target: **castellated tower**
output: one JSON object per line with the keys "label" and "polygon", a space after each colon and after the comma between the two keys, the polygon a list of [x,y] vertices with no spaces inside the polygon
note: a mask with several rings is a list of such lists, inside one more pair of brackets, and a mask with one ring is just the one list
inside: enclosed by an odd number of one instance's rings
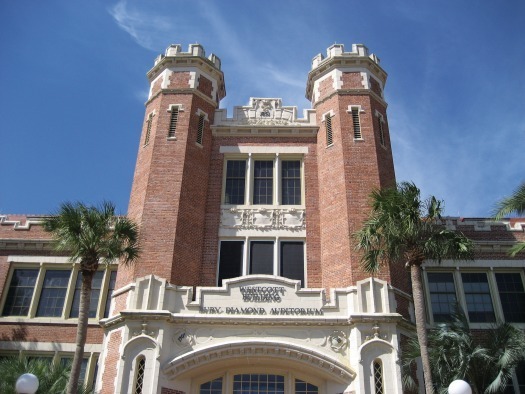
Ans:
{"label": "castellated tower", "polygon": [[128,271],[119,272],[119,283],[123,285],[138,277],[148,274],[154,274],[180,285],[195,285],[198,281],[202,244],[210,158],[211,138],[210,127],[220,100],[225,96],[225,86],[219,58],[212,54],[207,59],[202,45],[194,44],[189,46],[189,52],[182,52],[180,45],[171,45],[164,55],[157,58],[154,66],[147,74],[150,84],[150,91],[146,105],[145,118],[139,148],[134,179],[129,206],[128,215],[140,225],[142,257],[140,263]]}
{"label": "castellated tower", "polygon": [[[328,288],[351,285],[368,276],[359,266],[359,257],[354,250],[353,235],[360,227],[369,209],[369,194],[374,189],[395,185],[395,176],[386,111],[387,104],[384,100],[383,91],[388,74],[379,66],[379,59],[374,55],[369,55],[367,48],[361,44],[353,44],[351,52],[345,52],[342,44],[335,44],[328,48],[326,59],[320,54],[314,57],[308,78],[306,94],[316,112],[316,117],[319,128],[317,139],[319,194],[319,217],[322,281],[323,287]],[[379,275],[390,282],[390,273],[386,269]],[[406,277],[399,278],[404,282]]]}

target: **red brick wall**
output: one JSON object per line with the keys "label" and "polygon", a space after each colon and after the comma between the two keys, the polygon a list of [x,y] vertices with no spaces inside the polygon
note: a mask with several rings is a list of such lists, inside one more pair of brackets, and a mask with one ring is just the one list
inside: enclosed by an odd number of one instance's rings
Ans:
{"label": "red brick wall", "polygon": [[[204,219],[209,171],[209,160],[212,141],[210,125],[213,121],[215,106],[197,95],[177,93],[173,94],[162,93],[148,104],[146,110],[146,119],[151,110],[156,110],[150,137],[150,143],[146,146],[140,144],[130,202],[128,215],[140,224],[142,253],[140,260],[130,269],[120,270],[117,280],[117,288],[145,275],[154,274],[180,285],[192,285],[198,282],[200,270],[204,232]],[[179,115],[175,140],[167,140],[167,136],[171,114],[167,110],[170,104],[182,104],[183,108]],[[199,109],[208,114],[208,120],[205,124],[202,147],[196,144]],[[145,122],[141,139],[143,142],[146,129]]]}
{"label": "red brick wall", "polygon": [[104,368],[102,376],[103,386],[99,394],[113,394],[115,390],[115,383],[117,371],[117,364],[120,360],[120,354],[119,349],[121,345],[122,340],[122,336],[121,331],[113,331],[107,344],[107,351],[106,356],[104,360]]}
{"label": "red brick wall", "polygon": [[[355,250],[353,235],[361,226],[369,210],[369,194],[375,188],[391,185],[395,182],[394,168],[388,140],[386,149],[380,146],[374,126],[374,110],[381,107],[367,94],[336,94],[327,99],[318,101],[316,105],[318,123],[322,125],[318,134],[319,196],[321,239],[321,253],[323,284],[326,288],[346,286],[354,284],[358,281],[370,276],[361,269],[359,261],[360,257]],[[359,105],[364,112],[360,113],[361,133],[363,140],[354,140],[354,128],[351,114],[348,110],[349,105]],[[325,129],[321,116],[331,110],[336,114],[332,119],[332,126],[334,145],[326,148]],[[390,274],[387,269],[380,272],[376,277],[392,282]],[[350,73],[346,77],[351,84],[352,78]]]}
{"label": "red brick wall", "polygon": [[363,83],[363,79],[360,72],[343,72],[342,75],[342,83],[343,81],[342,88],[345,89],[362,89],[364,88]]}

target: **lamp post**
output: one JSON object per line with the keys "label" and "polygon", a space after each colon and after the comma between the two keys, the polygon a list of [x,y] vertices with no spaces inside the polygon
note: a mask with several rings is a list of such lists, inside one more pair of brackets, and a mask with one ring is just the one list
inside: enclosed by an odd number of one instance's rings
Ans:
{"label": "lamp post", "polygon": [[34,394],[38,390],[39,384],[38,378],[35,375],[28,373],[23,374],[17,379],[15,387],[16,392],[20,394]]}
{"label": "lamp post", "polygon": [[451,394],[472,394],[472,390],[469,384],[466,382],[462,380],[455,380],[449,385],[448,389],[448,393]]}

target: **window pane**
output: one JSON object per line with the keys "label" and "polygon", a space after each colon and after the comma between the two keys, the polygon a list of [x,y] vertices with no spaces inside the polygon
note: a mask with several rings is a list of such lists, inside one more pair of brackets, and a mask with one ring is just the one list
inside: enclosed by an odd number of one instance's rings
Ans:
{"label": "window pane", "polygon": [[249,394],[253,393],[276,394],[284,393],[284,377],[279,375],[255,374],[242,374],[234,376],[233,385],[233,394]]}
{"label": "window pane", "polygon": [[296,160],[297,161],[282,161],[281,165],[282,165],[281,183],[282,193],[282,205],[301,205],[301,182],[300,165],[300,161]]}
{"label": "window pane", "polygon": [[523,284],[520,273],[495,273],[501,303],[506,323],[507,322],[525,322],[525,293]]}
{"label": "window pane", "polygon": [[468,314],[470,322],[495,322],[495,317],[487,276],[485,273],[462,273],[463,288],[464,290]]}
{"label": "window pane", "polygon": [[110,307],[111,303],[112,296],[115,286],[116,280],[116,276],[117,272],[115,271],[111,271],[110,273],[110,277],[108,287],[107,296],[104,311],[103,317],[106,318],[109,316]]}
{"label": "window pane", "polygon": [[221,286],[224,279],[237,277],[242,275],[243,250],[244,246],[244,241],[222,241],[220,245],[219,274],[218,285]]}
{"label": "window pane", "polygon": [[[90,304],[88,317],[92,318],[96,317],[98,303],[100,296],[100,292],[103,279],[104,271],[97,271],[93,277],[92,286],[92,290],[90,300]],[[74,296],[71,308],[70,317],[73,318],[77,318],[79,313],[80,294],[81,290],[82,282],[82,274],[83,273],[79,272],[77,277]]]}
{"label": "window pane", "polygon": [[254,181],[253,204],[273,204],[273,161],[255,161],[254,166]]}
{"label": "window pane", "polygon": [[246,160],[231,160],[227,162],[226,178],[225,193],[224,204],[245,204],[245,188],[246,166]]}
{"label": "window pane", "polygon": [[444,322],[449,321],[452,313],[454,312],[457,302],[453,278],[452,273],[427,273],[428,282],[431,302],[432,313],[435,322]]}
{"label": "window pane", "polygon": [[309,383],[296,379],[295,382],[295,394],[317,394],[318,392],[318,387]]}
{"label": "window pane", "polygon": [[199,394],[222,394],[222,378],[217,378],[217,379],[207,382],[201,385],[200,388]]}
{"label": "window pane", "polygon": [[13,273],[5,304],[2,315],[5,316],[24,316],[28,315],[29,310],[39,269],[15,269]]}
{"label": "window pane", "polygon": [[299,280],[301,281],[301,286],[304,286],[304,242],[281,242],[281,276],[292,279]]}
{"label": "window pane", "polygon": [[251,242],[250,247],[250,274],[264,274],[273,275],[273,265],[274,243],[273,241],[259,241],[255,242]]}
{"label": "window pane", "polygon": [[[79,378],[82,383],[85,380],[86,376],[87,367],[89,359],[87,358],[83,358],[82,361],[80,370],[80,374]],[[74,358],[70,357],[62,357],[60,360],[61,364],[65,366],[69,364],[72,364]]]}
{"label": "window pane", "polygon": [[45,316],[58,317],[62,315],[63,308],[71,271],[61,270],[47,270],[45,276],[37,310],[36,316]]}

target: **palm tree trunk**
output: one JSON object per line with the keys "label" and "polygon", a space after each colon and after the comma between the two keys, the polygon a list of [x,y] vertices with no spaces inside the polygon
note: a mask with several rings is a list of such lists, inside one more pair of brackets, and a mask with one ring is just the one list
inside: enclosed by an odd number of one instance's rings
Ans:
{"label": "palm tree trunk", "polygon": [[423,292],[421,277],[421,265],[412,263],[410,265],[413,297],[414,303],[416,326],[418,340],[420,347],[426,393],[429,394],[433,394],[434,392],[428,352],[428,345],[425,312]]}
{"label": "palm tree trunk", "polygon": [[67,394],[76,394],[78,390],[79,377],[82,364],[87,333],[89,312],[93,276],[95,272],[90,270],[82,270],[82,283],[80,295],[78,320],[76,342],[76,347],[71,369],[71,374],[67,389]]}

